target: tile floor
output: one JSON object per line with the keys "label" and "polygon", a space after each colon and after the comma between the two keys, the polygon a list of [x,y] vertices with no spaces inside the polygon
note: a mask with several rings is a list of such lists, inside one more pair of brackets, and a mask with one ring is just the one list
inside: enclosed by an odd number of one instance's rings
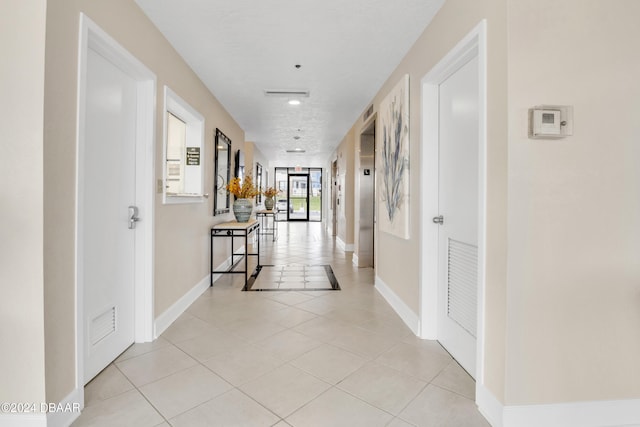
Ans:
{"label": "tile floor", "polygon": [[241,292],[243,275],[228,275],[221,278],[154,342],[133,345],[85,387],[85,410],[72,426],[174,426],[178,427],[221,426],[333,427],[338,426],[489,426],[474,404],[474,382],[438,343],[417,339],[373,287],[374,270],[353,267],[351,257],[337,247],[334,239],[324,233],[320,223],[279,223],[280,233],[278,241],[262,236],[262,264],[331,264],[342,291]]}

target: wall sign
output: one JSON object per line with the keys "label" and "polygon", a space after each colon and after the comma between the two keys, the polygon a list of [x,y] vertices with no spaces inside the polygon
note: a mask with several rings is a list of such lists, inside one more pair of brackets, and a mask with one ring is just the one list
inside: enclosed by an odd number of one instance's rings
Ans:
{"label": "wall sign", "polygon": [[200,147],[187,147],[186,150],[186,165],[189,166],[196,166],[200,165]]}

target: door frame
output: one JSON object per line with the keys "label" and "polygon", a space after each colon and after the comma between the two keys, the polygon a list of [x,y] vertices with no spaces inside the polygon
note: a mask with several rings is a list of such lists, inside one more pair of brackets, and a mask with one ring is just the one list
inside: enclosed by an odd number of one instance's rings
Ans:
{"label": "door frame", "polygon": [[486,20],[483,20],[471,31],[421,79],[421,99],[422,103],[421,132],[422,137],[421,164],[421,211],[423,215],[420,243],[420,254],[421,264],[419,273],[420,291],[420,337],[426,339],[438,339],[438,261],[439,253],[438,240],[439,226],[432,223],[431,218],[439,215],[438,203],[439,183],[439,113],[439,85],[476,55],[478,60],[479,96],[478,138],[479,146],[478,159],[479,163],[478,198],[478,289],[476,361],[476,389],[484,386],[485,328],[486,230],[486,163],[487,139],[486,135],[487,99],[486,65],[487,61]]}
{"label": "door frame", "polygon": [[82,162],[84,147],[87,71],[87,60],[89,48],[98,53],[125,73],[137,81],[137,93],[138,97],[135,152],[136,160],[136,201],[142,220],[137,224],[134,267],[135,273],[134,308],[134,342],[148,342],[153,340],[153,279],[154,195],[154,160],[156,81],[156,75],[84,14],[80,13],[78,67],[76,155],[76,234],[75,238],[76,252],[75,256],[76,330],[76,388],[82,398],[81,406],[84,406],[84,347],[85,343],[84,304],[84,274],[82,261],[83,251],[84,201],[82,197],[84,178],[87,173]]}
{"label": "door frame", "polygon": [[[293,222],[297,221],[304,222],[309,222],[309,218],[310,214],[309,210],[310,204],[310,195],[309,197],[310,189],[310,173],[308,169],[306,173],[302,172],[287,172],[287,221],[291,221]],[[290,218],[290,208],[289,208],[291,201],[291,189],[290,185],[292,176],[302,177],[306,177],[307,183],[307,194],[306,201],[307,199],[306,208],[306,218],[304,219],[295,218],[293,219]]]}

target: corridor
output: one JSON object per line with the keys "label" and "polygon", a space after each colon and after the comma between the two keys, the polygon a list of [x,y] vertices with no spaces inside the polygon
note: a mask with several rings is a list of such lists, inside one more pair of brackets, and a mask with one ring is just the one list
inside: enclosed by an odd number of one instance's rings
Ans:
{"label": "corridor", "polygon": [[274,243],[269,236],[261,236],[262,264],[283,265],[330,265],[342,290],[274,291],[242,292],[244,275],[227,275],[218,280],[171,326],[154,343],[134,344],[85,387],[85,409],[73,426],[257,426],[333,427],[340,426],[489,426],[474,404],[475,383],[437,342],[417,339],[374,288],[374,269],[353,267],[351,255],[336,247],[335,238],[325,233],[322,223],[279,223],[279,239]]}

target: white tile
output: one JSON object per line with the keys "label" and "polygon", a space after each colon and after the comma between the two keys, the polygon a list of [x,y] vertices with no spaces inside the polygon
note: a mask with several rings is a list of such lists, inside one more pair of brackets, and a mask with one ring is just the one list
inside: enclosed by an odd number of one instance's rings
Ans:
{"label": "white tile", "polygon": [[273,355],[283,360],[288,361],[297,357],[321,345],[322,342],[292,330],[285,330],[262,340],[255,342],[254,345],[261,350],[267,350]]}
{"label": "white tile", "polygon": [[354,373],[338,384],[339,388],[344,390],[367,402],[376,407],[396,415],[400,413],[420,392],[428,384],[416,378],[402,373],[392,368],[374,363],[369,363]]}
{"label": "white tile", "polygon": [[378,356],[393,347],[397,342],[391,338],[378,335],[364,329],[353,326],[345,322],[344,326],[337,331],[336,335],[329,343],[365,357],[372,359]]}
{"label": "white tile", "polygon": [[266,351],[260,351],[260,349],[252,345],[247,345],[236,349],[219,354],[211,359],[204,362],[204,365],[233,385],[238,386],[274,370],[285,363],[282,359],[277,358]]}
{"label": "white tile", "polygon": [[280,418],[238,390],[234,389],[170,420],[172,427],[204,427],[219,426],[250,427],[273,426]]}
{"label": "white tile", "polygon": [[266,321],[258,319],[247,320],[238,322],[234,322],[225,326],[227,330],[236,334],[248,341],[253,342],[258,341],[273,335],[285,329],[286,328],[274,322]]}
{"label": "white tile", "polygon": [[350,374],[354,372],[365,364],[367,360],[357,355],[342,349],[326,344],[324,344],[289,362],[293,365],[319,378],[332,384],[335,384],[342,380]]}
{"label": "white tile", "polygon": [[284,365],[269,373],[241,386],[240,389],[261,404],[281,417],[287,416],[319,395],[330,387],[330,385],[296,368],[289,365]]}
{"label": "white tile", "polygon": [[197,365],[141,387],[140,390],[159,412],[166,418],[170,418],[195,407],[226,391],[230,390],[233,386],[203,366]]}
{"label": "white tile", "polygon": [[408,406],[400,415],[400,418],[421,427],[443,426],[446,427],[489,427],[490,425],[479,412],[474,401],[461,396],[458,394],[445,390],[433,385],[428,385]]}
{"label": "white tile", "polygon": [[160,337],[155,340],[151,342],[143,343],[136,343],[132,345],[119,356],[115,361],[119,362],[148,353],[152,351],[157,350],[164,347],[171,346],[171,343],[161,337]]}
{"label": "white tile", "polygon": [[475,388],[476,384],[473,378],[454,360],[432,381],[432,384],[456,393],[475,401]]}
{"label": "white tile", "polygon": [[448,366],[452,359],[448,354],[404,343],[401,343],[381,355],[375,360],[378,362],[410,375],[417,377],[426,382],[431,382],[444,368]]}
{"label": "white tile", "polygon": [[168,346],[131,359],[116,363],[116,365],[127,377],[133,384],[139,387],[182,370],[196,365],[198,362],[174,346]]}
{"label": "white tile", "polygon": [[85,386],[85,406],[89,406],[98,402],[121,394],[134,388],[133,384],[120,371],[115,365],[111,364],[101,372]]}
{"label": "white tile", "polygon": [[201,362],[209,359],[220,353],[244,346],[248,343],[248,341],[234,334],[221,330],[216,329],[208,333],[176,344],[180,349],[192,357]]}
{"label": "white tile", "polygon": [[164,422],[162,417],[137,390],[132,390],[111,398],[87,407],[83,410],[80,416],[71,426],[75,427],[111,427],[115,426],[122,427],[152,427]]}
{"label": "white tile", "polygon": [[275,322],[287,328],[291,328],[309,320],[313,319],[317,317],[317,315],[301,309],[294,307],[287,307],[286,309],[280,310],[270,315],[270,319]]}
{"label": "white tile", "polygon": [[214,327],[210,324],[192,315],[187,312],[182,314],[175,322],[168,327],[161,336],[163,338],[175,344],[175,343],[190,339],[210,332]]}
{"label": "white tile", "polygon": [[362,401],[340,390],[333,388],[294,413],[285,420],[294,427],[324,427],[328,426],[335,427],[367,427],[386,426],[393,416]]}

